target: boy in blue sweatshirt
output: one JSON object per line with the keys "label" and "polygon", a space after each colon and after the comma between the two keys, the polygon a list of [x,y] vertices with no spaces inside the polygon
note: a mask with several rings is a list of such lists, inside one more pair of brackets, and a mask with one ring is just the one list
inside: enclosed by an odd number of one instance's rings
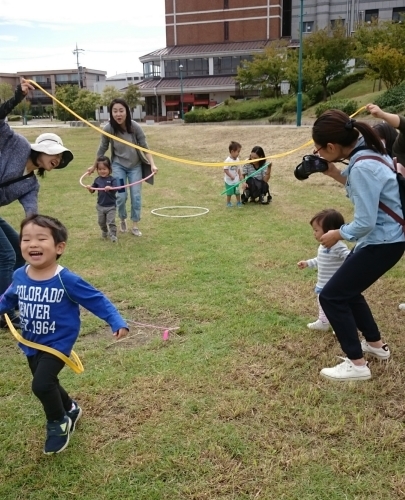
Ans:
{"label": "boy in blue sweatshirt", "polygon": [[[64,225],[52,217],[41,215],[31,215],[21,222],[20,237],[21,251],[27,265],[15,271],[12,284],[0,299],[0,314],[19,306],[22,332],[24,339],[58,350],[69,357],[80,330],[80,317],[79,304],[109,324],[116,339],[126,337],[128,330],[128,326],[115,307],[104,295],[77,275],[58,264],[58,260],[65,250],[67,238],[67,231]],[[65,364],[60,358],[44,351],[26,346],[20,343],[20,347],[26,356],[33,376],[32,390],[43,406],[47,420],[47,434],[44,449],[44,454],[54,454],[63,451],[69,443],[69,438],[82,414],[82,410],[59,383],[58,376]]]}

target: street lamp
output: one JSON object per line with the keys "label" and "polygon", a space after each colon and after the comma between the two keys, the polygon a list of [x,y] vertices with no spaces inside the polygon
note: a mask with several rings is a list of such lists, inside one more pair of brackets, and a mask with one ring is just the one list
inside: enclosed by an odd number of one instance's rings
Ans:
{"label": "street lamp", "polygon": [[297,127],[301,126],[302,102],[302,67],[303,49],[302,44],[303,46],[303,0],[300,0],[300,23],[299,36],[300,40],[299,45],[299,53],[298,76],[298,82],[297,103]]}
{"label": "street lamp", "polygon": [[180,82],[181,100],[181,119],[184,119],[184,115],[183,98],[183,76],[182,78],[183,65],[181,64],[179,65],[180,77]]}

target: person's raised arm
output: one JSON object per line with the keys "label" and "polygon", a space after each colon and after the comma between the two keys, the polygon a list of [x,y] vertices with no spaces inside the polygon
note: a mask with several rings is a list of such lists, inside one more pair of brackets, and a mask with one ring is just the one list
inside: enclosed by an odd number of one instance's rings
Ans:
{"label": "person's raised arm", "polygon": [[389,113],[385,112],[378,106],[374,104],[368,104],[366,107],[367,111],[373,116],[377,118],[379,118],[383,120],[390,125],[395,128],[398,128],[400,125],[400,117],[396,114]]}
{"label": "person's raised arm", "polygon": [[33,90],[34,88],[28,81],[21,77],[21,83],[17,85],[15,91],[14,96],[7,101],[0,105],[0,119],[4,119],[24,98],[27,94],[29,90]]}

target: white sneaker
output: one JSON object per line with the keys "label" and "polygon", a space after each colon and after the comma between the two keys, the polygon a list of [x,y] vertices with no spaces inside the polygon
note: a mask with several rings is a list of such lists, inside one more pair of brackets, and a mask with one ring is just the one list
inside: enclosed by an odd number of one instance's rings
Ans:
{"label": "white sneaker", "polygon": [[339,359],[343,359],[343,362],[331,368],[325,368],[320,371],[320,375],[326,379],[338,381],[365,380],[371,379],[371,373],[367,363],[363,367],[359,367],[353,364],[352,361],[347,358],[341,358]]}
{"label": "white sneaker", "polygon": [[367,353],[381,360],[388,360],[390,357],[390,351],[388,345],[386,344],[379,348],[375,348],[368,344],[366,340],[362,340],[361,345],[363,353]]}
{"label": "white sneaker", "polygon": [[308,329],[325,331],[329,330],[330,326],[330,324],[329,323],[325,323],[318,319],[318,320],[312,323],[307,324]]}
{"label": "white sneaker", "polygon": [[405,303],[401,303],[400,305],[399,303],[399,309],[401,310],[405,310]]}
{"label": "white sneaker", "polygon": [[127,232],[127,224],[125,219],[121,219],[120,222],[120,231],[124,233]]}

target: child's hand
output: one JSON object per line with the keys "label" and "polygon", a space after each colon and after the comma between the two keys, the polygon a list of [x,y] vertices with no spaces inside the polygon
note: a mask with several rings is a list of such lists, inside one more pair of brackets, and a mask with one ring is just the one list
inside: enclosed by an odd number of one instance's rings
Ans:
{"label": "child's hand", "polygon": [[106,191],[110,191],[111,190],[111,186],[107,186],[103,189]]}
{"label": "child's hand", "polygon": [[87,185],[84,187],[90,191],[88,192],[93,192],[94,191],[91,185]]}
{"label": "child's hand", "polygon": [[122,328],[113,334],[114,338],[115,336],[117,341],[118,340],[122,338],[126,337],[129,331],[127,328]]}
{"label": "child's hand", "polygon": [[308,263],[305,261],[301,261],[297,263],[297,264],[299,268],[299,269],[303,269],[307,267],[308,267]]}

